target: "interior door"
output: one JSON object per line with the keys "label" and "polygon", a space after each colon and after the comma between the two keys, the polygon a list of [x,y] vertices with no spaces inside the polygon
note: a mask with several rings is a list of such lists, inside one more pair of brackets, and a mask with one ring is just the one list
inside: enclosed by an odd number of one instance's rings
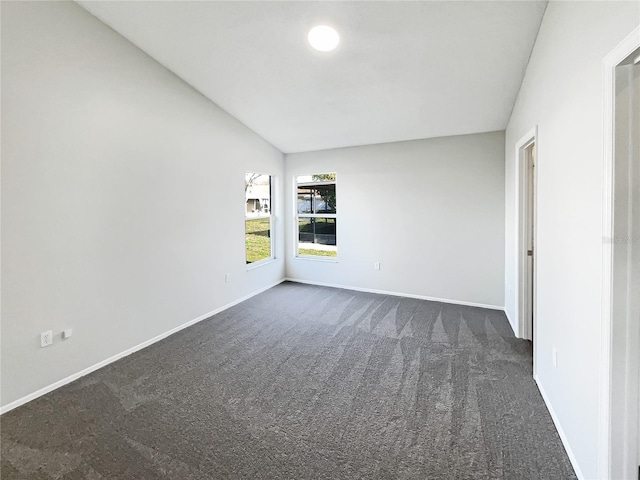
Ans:
{"label": "interior door", "polygon": [[535,291],[535,273],[534,269],[536,252],[534,243],[535,237],[535,157],[535,144],[532,144],[526,148],[527,188],[526,222],[527,267],[527,307],[526,311],[528,328],[527,337],[533,341],[534,319]]}

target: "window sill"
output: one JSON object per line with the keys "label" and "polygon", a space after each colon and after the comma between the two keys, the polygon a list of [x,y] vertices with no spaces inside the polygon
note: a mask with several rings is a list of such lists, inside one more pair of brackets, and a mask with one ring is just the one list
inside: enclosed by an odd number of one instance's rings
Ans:
{"label": "window sill", "polygon": [[333,257],[311,256],[305,256],[295,255],[295,259],[303,260],[307,260],[319,262],[332,263],[338,263],[338,259],[337,257]]}
{"label": "window sill", "polygon": [[259,261],[246,264],[246,270],[249,271],[272,263],[275,262],[276,258],[275,257],[271,257],[271,258],[264,259]]}

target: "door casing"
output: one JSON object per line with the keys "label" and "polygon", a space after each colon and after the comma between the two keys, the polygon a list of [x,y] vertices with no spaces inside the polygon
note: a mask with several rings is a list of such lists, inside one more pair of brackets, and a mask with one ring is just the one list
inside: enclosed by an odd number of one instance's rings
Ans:
{"label": "door casing", "polygon": [[[625,67],[631,56],[640,52],[640,25],[604,58],[603,65],[604,105],[603,232],[603,287],[599,384],[598,475],[604,479],[637,479],[640,459],[640,369],[640,355],[638,347],[640,340],[640,317],[635,314],[633,300],[639,294],[629,290],[631,276],[625,281],[624,274],[633,273],[630,254],[625,262],[625,254],[634,249],[633,236],[638,230],[637,217],[634,221],[634,209],[638,205],[640,193],[630,185],[621,184],[625,169],[640,169],[639,148],[640,116],[637,111],[640,100],[629,93],[628,104],[619,104],[625,95],[624,82],[629,69]],[[628,109],[628,122],[615,122],[622,109]]]}
{"label": "door casing", "polygon": [[[532,169],[533,181],[529,182],[528,167],[528,150],[533,144],[537,156],[539,156],[538,133],[536,125],[516,143],[516,190],[517,194],[516,243],[515,251],[517,255],[516,264],[517,271],[516,275],[517,283],[516,291],[517,325],[516,337],[533,341],[533,325],[536,313],[535,302],[536,302],[535,293],[537,255],[534,248],[534,252],[532,265],[533,269],[533,278],[529,275],[527,251],[529,246],[528,230],[529,206],[529,199],[533,197],[533,225],[537,224],[536,211],[537,194],[536,169]],[[533,236],[533,245],[537,246],[537,231],[534,227]],[[533,371],[535,377],[536,371],[536,358],[534,350]],[[529,191],[531,184],[534,192]],[[529,296],[529,291],[533,291],[533,295]],[[533,318],[529,314],[533,310]]]}

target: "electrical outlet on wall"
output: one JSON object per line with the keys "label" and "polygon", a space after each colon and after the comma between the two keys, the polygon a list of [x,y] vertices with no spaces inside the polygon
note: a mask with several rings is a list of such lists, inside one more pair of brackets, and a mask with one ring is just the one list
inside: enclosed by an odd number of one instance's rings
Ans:
{"label": "electrical outlet on wall", "polygon": [[42,332],[40,335],[40,339],[41,347],[45,347],[51,345],[53,342],[53,334],[52,329],[48,331]]}
{"label": "electrical outlet on wall", "polygon": [[374,269],[376,270],[380,270],[380,262],[374,262]]}
{"label": "electrical outlet on wall", "polygon": [[231,274],[229,273],[225,273],[225,283],[229,283],[231,280]]}
{"label": "electrical outlet on wall", "polygon": [[558,353],[556,348],[554,347],[552,350],[552,362],[554,367],[557,368],[558,366]]}

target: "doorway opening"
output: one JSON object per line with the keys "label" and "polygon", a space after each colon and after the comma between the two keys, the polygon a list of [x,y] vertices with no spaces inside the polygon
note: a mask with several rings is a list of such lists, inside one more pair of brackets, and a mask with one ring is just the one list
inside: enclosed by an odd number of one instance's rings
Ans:
{"label": "doorway opening", "polygon": [[526,283],[525,288],[526,292],[524,325],[523,332],[526,339],[533,341],[535,293],[535,244],[534,246],[535,231],[535,141],[525,148],[525,170],[526,180],[525,185],[526,189],[525,198],[525,227],[526,271]]}
{"label": "doorway opening", "polygon": [[[517,336],[533,342],[534,338],[536,291],[535,287],[536,281],[536,191],[537,128],[534,128],[517,143],[516,148],[517,170],[517,197],[518,201],[517,210],[518,216],[516,224],[518,229],[516,250],[518,272],[517,299],[516,303],[518,315],[517,325],[518,329]],[[534,374],[535,372],[535,348],[534,350]]]}
{"label": "doorway opening", "polygon": [[600,435],[599,474],[605,478],[638,478],[640,461],[640,347],[640,245],[640,26],[604,59],[605,86],[605,180],[603,242],[603,309]]}

